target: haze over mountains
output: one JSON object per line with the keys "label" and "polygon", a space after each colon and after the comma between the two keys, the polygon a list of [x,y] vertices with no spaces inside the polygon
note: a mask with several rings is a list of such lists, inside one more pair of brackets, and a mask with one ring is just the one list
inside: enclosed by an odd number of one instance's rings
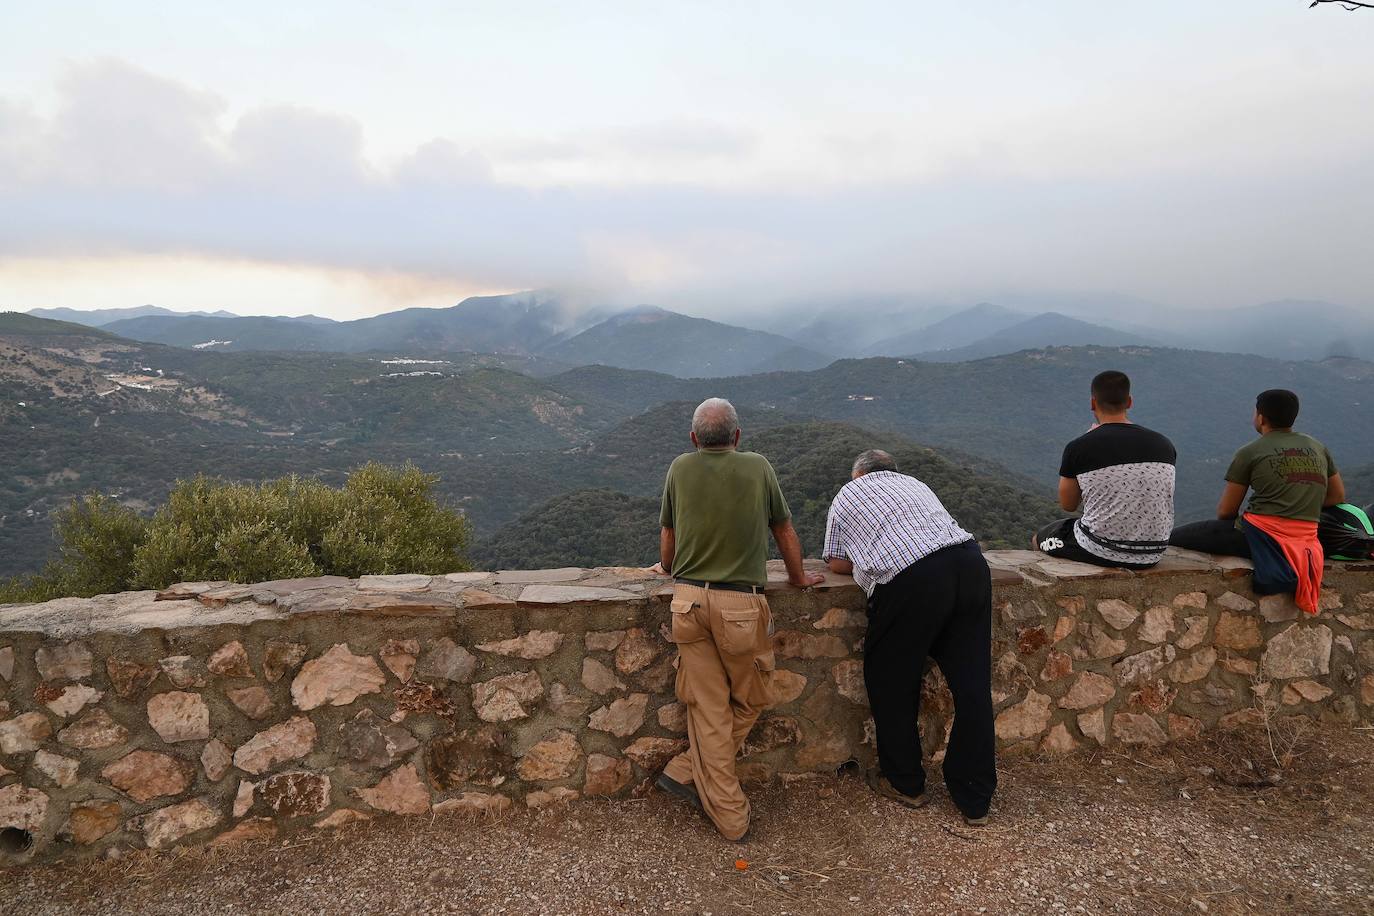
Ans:
{"label": "haze over mountains", "polygon": [[818,368],[838,358],[858,356],[913,357],[930,361],[959,362],[1050,346],[1163,346],[1306,360],[1374,353],[1374,319],[1355,309],[1321,302],[1281,301],[1239,309],[1183,311],[1151,306],[1103,309],[1099,315],[1079,303],[1076,314],[1058,310],[1030,311],[984,302],[965,309],[868,299],[812,311],[808,323],[786,325],[784,334],[701,318],[652,306],[599,305],[548,291],[470,298],[450,308],[413,308],[345,322],[310,316],[294,318],[170,312],[156,307],[84,313],[69,309],[35,310],[30,314],[89,324],[135,340],[206,349],[361,353],[377,351],[502,353],[530,358],[532,372],[589,364],[651,369],[683,377],[706,377]]}
{"label": "haze over mountains", "polygon": [[[1266,387],[1291,387],[1305,399],[1299,427],[1324,439],[1352,480],[1374,482],[1374,423],[1374,364],[1348,358],[1298,362],[1157,347],[1052,346],[960,363],[887,358],[841,359],[820,368],[689,379],[647,369],[594,365],[559,369],[561,359],[615,359],[684,372],[703,365],[720,371],[768,353],[709,349],[739,335],[727,326],[650,310],[595,321],[588,330],[557,330],[552,304],[530,299],[526,309],[416,310],[404,314],[414,345],[374,352],[237,351],[137,342],[97,329],[15,313],[0,314],[0,461],[9,471],[0,482],[0,574],[36,569],[50,550],[49,514],[73,496],[95,490],[147,511],[163,498],[174,480],[202,472],[251,481],[297,472],[339,483],[346,471],[371,459],[414,463],[441,476],[441,492],[466,510],[489,556],[514,562],[516,520],[547,508],[551,517],[576,517],[570,506],[591,507],[576,558],[600,557],[624,547],[626,561],[653,546],[634,539],[645,506],[620,496],[653,500],[670,457],[685,449],[690,406],[708,395],[729,396],[740,408],[747,439],[781,464],[797,461],[795,510],[815,528],[831,489],[847,480],[849,453],[873,441],[912,451],[909,462],[937,474],[988,543],[1019,543],[1034,519],[1050,516],[1060,448],[1089,425],[1087,381],[1102,368],[1123,368],[1136,382],[1135,420],[1167,433],[1179,448],[1179,519],[1210,514],[1231,452],[1249,439],[1254,392]],[[488,341],[528,340],[548,355],[430,351],[422,337],[456,321],[487,329]],[[790,343],[765,334],[757,342],[788,359]],[[290,326],[312,334],[312,324],[293,319]],[[1374,496],[1352,487],[1352,498],[1364,502]],[[231,319],[139,318],[171,322]],[[945,463],[919,464],[930,453]]]}

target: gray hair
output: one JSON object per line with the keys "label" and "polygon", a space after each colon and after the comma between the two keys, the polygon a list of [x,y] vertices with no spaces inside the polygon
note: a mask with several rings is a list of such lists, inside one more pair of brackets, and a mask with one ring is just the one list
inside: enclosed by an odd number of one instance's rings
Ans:
{"label": "gray hair", "polygon": [[859,454],[854,461],[852,468],[852,474],[863,474],[878,471],[889,471],[896,472],[898,468],[895,459],[886,451],[875,449],[870,449]]}
{"label": "gray hair", "polygon": [[729,401],[722,398],[709,398],[701,403],[694,411],[692,423],[692,431],[696,437],[697,444],[702,447],[719,447],[731,445],[735,433],[739,428],[739,419],[735,408]]}

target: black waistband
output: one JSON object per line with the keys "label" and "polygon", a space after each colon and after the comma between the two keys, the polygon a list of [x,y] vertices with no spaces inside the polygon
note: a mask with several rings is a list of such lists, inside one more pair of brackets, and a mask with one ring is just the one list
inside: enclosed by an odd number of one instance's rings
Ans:
{"label": "black waistband", "polygon": [[1077,528],[1091,541],[1101,547],[1121,553],[1135,553],[1152,554],[1159,553],[1169,546],[1167,540],[1161,541],[1133,540],[1119,540],[1103,537],[1093,532],[1079,520]]}
{"label": "black waistband", "polygon": [[711,590],[719,590],[757,594],[764,593],[764,587],[729,583],[714,583],[677,577],[674,582],[691,586]]}

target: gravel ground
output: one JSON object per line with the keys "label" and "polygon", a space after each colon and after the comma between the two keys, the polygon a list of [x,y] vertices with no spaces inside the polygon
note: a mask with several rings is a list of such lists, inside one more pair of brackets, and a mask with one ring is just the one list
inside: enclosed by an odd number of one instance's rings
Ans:
{"label": "gravel ground", "polygon": [[161,855],[134,851],[115,861],[0,870],[0,910],[11,914],[387,913],[577,914],[1060,913],[1374,913],[1374,731],[1314,731],[1272,749],[1264,732],[1142,755],[1102,753],[1054,761],[1022,756],[1002,761],[1002,786],[988,828],[965,828],[941,786],[926,809],[911,811],[874,796],[856,776],[825,777],[752,791],[756,822],[747,844],[724,843],[694,809],[656,792],[643,799],[587,802],[536,813],[520,811],[490,824],[456,819],[379,819],[325,835],[314,831],[228,850],[187,849]]}

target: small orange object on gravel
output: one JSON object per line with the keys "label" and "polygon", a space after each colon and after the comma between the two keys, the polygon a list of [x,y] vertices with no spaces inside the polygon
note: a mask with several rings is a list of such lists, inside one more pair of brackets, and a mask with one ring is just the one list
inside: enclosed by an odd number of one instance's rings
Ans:
{"label": "small orange object on gravel", "polygon": [[736,859],[734,864],[736,869],[740,871],[744,871],[748,869],[749,865],[749,861],[742,859]]}

